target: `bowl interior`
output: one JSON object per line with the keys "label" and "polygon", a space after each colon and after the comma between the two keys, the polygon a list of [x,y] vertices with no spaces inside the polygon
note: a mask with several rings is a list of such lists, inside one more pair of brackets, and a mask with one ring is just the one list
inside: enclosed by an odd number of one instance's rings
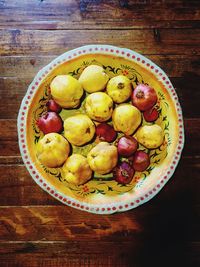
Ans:
{"label": "bowl interior", "polygon": [[[51,187],[56,191],[62,194],[78,201],[93,204],[107,204],[137,198],[142,196],[149,190],[155,186],[163,177],[167,172],[170,164],[173,159],[178,142],[178,117],[174,100],[164,85],[161,78],[144,65],[139,62],[130,60],[123,57],[105,54],[101,53],[97,54],[88,54],[80,56],[59,64],[50,71],[45,78],[41,80],[28,108],[26,124],[26,133],[29,157],[40,175],[46,182]],[[149,150],[151,159],[151,163],[147,170],[141,173],[136,172],[134,178],[130,184],[126,185],[119,184],[112,179],[112,174],[101,176],[94,173],[94,178],[84,185],[78,186],[74,186],[66,182],[63,176],[61,168],[46,168],[38,162],[36,155],[36,146],[39,140],[43,136],[42,132],[38,129],[36,122],[41,115],[46,109],[46,103],[50,98],[50,83],[55,76],[62,74],[69,74],[78,78],[85,67],[92,64],[97,64],[103,67],[110,78],[120,74],[126,75],[131,80],[134,88],[139,83],[146,83],[155,88],[158,96],[157,107],[160,115],[156,123],[162,127],[165,133],[165,140],[159,149]],[[81,105],[78,109],[63,109],[60,114],[63,120],[75,113],[85,113],[84,106],[84,96]],[[89,150],[95,145],[95,141],[83,147],[72,147],[72,151],[86,156]],[[143,119],[143,125],[147,123]],[[140,147],[144,150],[146,148]]]}

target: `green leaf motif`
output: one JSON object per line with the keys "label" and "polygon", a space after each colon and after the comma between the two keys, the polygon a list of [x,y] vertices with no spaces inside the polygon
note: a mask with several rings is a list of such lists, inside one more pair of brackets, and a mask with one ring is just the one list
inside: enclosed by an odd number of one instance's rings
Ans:
{"label": "green leaf motif", "polygon": [[160,161],[160,159],[158,159],[153,162],[154,164],[158,164]]}
{"label": "green leaf motif", "polygon": [[164,94],[159,91],[158,94],[160,98],[160,100],[165,100],[165,98]]}
{"label": "green leaf motif", "polygon": [[110,186],[108,186],[108,191],[113,191],[113,188]]}
{"label": "green leaf motif", "polygon": [[149,174],[150,174],[150,172],[156,167],[154,166],[149,166],[148,170],[147,168],[145,172]]}
{"label": "green leaf motif", "polygon": [[169,121],[167,121],[167,123],[165,125],[164,130],[167,131],[169,130]]}
{"label": "green leaf motif", "polygon": [[167,120],[167,116],[163,116],[163,119],[161,120],[166,121]]}
{"label": "green leaf motif", "polygon": [[152,158],[154,158],[160,154],[161,153],[157,153],[155,149],[155,152],[149,156]]}
{"label": "green leaf motif", "polygon": [[34,143],[37,144],[40,138],[40,136],[36,136],[35,134]]}
{"label": "green leaf motif", "polygon": [[96,188],[96,192],[97,194],[101,194],[105,195],[105,191],[103,190],[99,190],[101,189]]}

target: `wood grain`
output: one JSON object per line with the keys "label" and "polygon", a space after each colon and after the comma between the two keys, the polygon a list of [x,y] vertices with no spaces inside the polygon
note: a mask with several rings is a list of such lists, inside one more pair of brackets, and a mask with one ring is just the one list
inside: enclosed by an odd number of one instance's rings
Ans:
{"label": "wood grain", "polygon": [[199,26],[200,15],[199,11],[200,5],[198,0],[186,1],[174,0],[176,1],[148,1],[144,0],[140,1],[105,0],[101,1],[97,0],[82,0],[78,1],[70,0],[45,1],[25,0],[26,1],[9,0],[9,1],[0,1],[0,7],[2,11],[0,17],[0,28],[46,29],[50,30],[55,29],[83,29],[132,28],[178,28],[182,27],[187,28],[194,28]]}
{"label": "wood grain", "polygon": [[0,179],[1,183],[0,194],[0,206],[5,206],[9,205],[13,206],[28,205],[60,205],[62,204],[53,198],[39,187],[30,176],[27,170],[24,165],[4,165],[6,166],[1,166],[0,171]]}
{"label": "wood grain", "polygon": [[[63,266],[68,267],[73,267],[78,266],[82,267],[86,266],[95,267],[99,267],[103,266],[110,267],[114,266],[117,267],[136,267],[140,266],[145,267],[148,262],[148,266],[159,266],[160,262],[165,258],[165,262],[162,266],[168,266],[173,262],[173,264],[181,264],[181,266],[197,266],[199,257],[198,253],[200,246],[200,242],[179,243],[177,247],[173,244],[168,243],[164,244],[165,239],[160,242],[154,238],[153,238],[149,247],[145,245],[141,238],[140,242],[130,242],[124,241],[123,244],[119,242],[107,242],[101,241],[102,246],[99,246],[98,253],[94,255],[93,250],[97,243],[91,241],[86,243],[84,242],[69,242],[65,241],[61,242],[51,242],[46,241],[36,242],[18,242],[0,243],[0,251],[5,252],[0,255],[1,262],[1,266],[6,267],[4,266],[42,267],[46,266],[57,267]],[[157,250],[159,245],[163,245],[160,249],[161,254],[154,255]],[[168,255],[177,255],[173,259]]]}
{"label": "wood grain", "polygon": [[[158,231],[167,231],[172,230],[173,218],[178,215],[182,221],[182,226],[189,234],[193,241],[198,241],[200,237],[198,230],[198,221],[200,217],[199,209],[199,205],[196,206],[192,196],[184,200],[185,190],[179,191],[178,196],[173,195],[171,198],[165,197],[169,204],[165,205],[163,201],[158,201],[159,195],[152,200],[136,209],[121,213],[117,213],[112,215],[96,215],[64,206],[25,206],[1,207],[1,226],[0,224],[1,241],[62,241],[79,241],[83,240],[92,241],[114,241],[119,242],[123,240],[136,242],[139,235],[141,238],[143,233],[148,233],[148,229],[151,228],[154,230],[153,222],[161,223],[158,227]],[[181,225],[174,225],[173,234],[177,229],[176,235],[180,234],[181,229],[178,229]],[[169,229],[161,229],[166,224],[169,223]],[[188,233],[184,232],[182,237],[185,238]],[[166,212],[161,211],[165,208]],[[177,199],[174,203],[174,197]],[[191,204],[194,207],[191,209]]]}
{"label": "wood grain", "polygon": [[[133,263],[138,260],[138,266],[145,266],[145,264],[155,262],[154,251],[159,251],[156,262],[159,263],[162,258],[170,255],[174,257],[173,262],[186,262],[189,267],[192,259],[197,260],[193,247],[199,240],[198,228],[199,212],[198,206],[195,207],[192,197],[184,198],[185,192],[179,191],[178,195],[174,195],[176,200],[174,203],[174,197],[168,196],[164,203],[155,199],[135,210],[120,214],[100,216],[89,214],[62,206],[22,207],[9,207],[1,208],[1,216],[2,222],[0,230],[1,232],[1,245],[6,247],[1,250],[6,253],[1,256],[4,260],[10,255],[18,256],[20,254],[28,256],[30,252],[37,260],[37,251],[43,259],[48,257],[59,248],[63,257],[70,255],[73,259],[77,258],[77,262],[81,259],[80,253],[84,257],[93,258],[92,256],[96,241],[99,245],[98,250],[94,253],[98,259],[105,255],[104,263],[107,257],[111,257],[110,266],[114,266],[115,258],[123,258],[124,262],[120,262],[119,266],[134,266]],[[62,253],[64,245],[66,249],[66,255]],[[176,224],[177,216],[182,223]],[[166,258],[167,265],[171,260],[171,258]],[[48,244],[50,248],[42,251]],[[119,245],[123,243],[123,248]],[[57,265],[56,261],[52,263]],[[21,260],[24,260],[23,255]],[[145,257],[144,256],[148,257],[148,261]]]}
{"label": "wood grain", "polygon": [[[41,240],[56,241],[85,240],[92,241],[97,240],[116,241],[122,240],[126,234],[126,240],[129,241],[134,238],[134,234],[142,232],[142,228],[132,211],[132,219],[129,218],[128,214],[124,213],[112,215],[99,216],[95,216],[92,214],[87,214],[83,211],[75,210],[75,209],[63,206],[46,206],[12,207],[1,207],[1,224],[0,228],[1,238],[2,241],[22,241],[27,240],[34,241]],[[142,210],[140,212],[140,216],[146,216]],[[77,220],[77,216],[79,216],[79,223]],[[55,237],[55,232],[57,233]]]}
{"label": "wood grain", "polygon": [[0,51],[0,55],[8,55],[12,52],[12,55],[44,55],[61,54],[68,50],[88,44],[109,44],[121,47],[127,47],[140,53],[148,55],[151,54],[160,54],[193,55],[199,55],[200,53],[199,41],[200,37],[200,29],[162,29],[158,30],[148,29],[141,30],[137,29],[117,30],[113,29],[101,30],[58,30],[54,31],[40,30],[28,30],[11,29],[7,30],[1,30],[0,33],[1,44]]}
{"label": "wood grain", "polygon": [[89,266],[93,267],[104,266],[110,267],[111,266],[121,267],[122,266],[129,266],[129,260],[133,261],[132,257],[134,252],[134,263],[139,262],[140,258],[139,253],[139,248],[142,247],[131,242],[126,241],[122,244],[114,241],[110,242],[101,241],[101,245],[99,247],[98,252],[94,255],[93,249],[97,243],[93,241],[81,241],[77,242],[77,241],[72,242],[66,241],[59,242],[45,241],[37,242],[33,242],[27,241],[29,242],[0,243],[0,253],[3,252],[0,257],[1,262],[1,266],[13,266],[13,255],[15,259],[16,266],[31,267],[41,266],[39,267],[46,266],[58,267],[62,266],[69,267],[81,266],[79,267]]}

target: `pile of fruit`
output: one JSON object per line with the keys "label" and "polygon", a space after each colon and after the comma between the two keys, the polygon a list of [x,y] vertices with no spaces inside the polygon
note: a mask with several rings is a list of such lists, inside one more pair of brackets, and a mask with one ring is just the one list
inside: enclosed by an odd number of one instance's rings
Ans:
{"label": "pile of fruit", "polygon": [[[78,80],[69,75],[59,75],[54,78],[50,85],[51,95],[52,99],[47,102],[47,111],[38,119],[37,123],[39,128],[44,134],[37,144],[37,159],[45,166],[51,168],[62,167],[62,172],[66,181],[75,185],[80,185],[85,183],[91,179],[94,172],[102,175],[107,174],[112,172],[114,178],[118,183],[125,184],[130,183],[134,176],[135,171],[142,172],[146,170],[150,164],[150,156],[145,150],[158,148],[163,143],[164,137],[164,133],[161,127],[155,123],[150,123],[157,120],[159,114],[155,106],[157,102],[157,95],[155,90],[146,84],[140,84],[133,90],[132,83],[126,76],[120,75],[114,77],[110,79],[101,66],[94,65],[90,65],[83,70]],[[86,157],[80,154],[72,153],[71,146],[84,146],[90,142],[95,146],[91,149]],[[69,117],[63,121],[59,114],[62,109],[76,109],[81,112]],[[85,90],[86,96],[84,104],[84,115],[79,109],[83,96]],[[147,122],[151,122],[146,125],[141,126],[143,118]]]}

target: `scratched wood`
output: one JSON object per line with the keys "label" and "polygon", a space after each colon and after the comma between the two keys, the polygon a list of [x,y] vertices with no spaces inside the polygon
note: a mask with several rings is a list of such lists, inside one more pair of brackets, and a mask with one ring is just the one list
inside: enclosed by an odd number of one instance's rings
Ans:
{"label": "scratched wood", "polygon": [[[91,214],[86,215],[84,211],[79,211],[72,208],[65,209],[65,206],[46,206],[17,207],[9,207],[1,208],[1,217],[2,221],[1,228],[1,240],[4,241],[8,240],[23,241],[28,240],[32,241],[39,240],[57,241],[76,240],[76,241],[83,240],[87,241],[98,240],[114,241],[123,239],[125,234],[128,242],[134,235],[134,233],[139,233],[142,231],[142,227],[139,222],[138,218],[136,218],[136,214],[132,211],[132,216],[131,220],[127,213],[116,214],[115,216],[110,215],[100,216],[102,215],[95,216]],[[138,217],[143,216],[149,216],[140,210]],[[79,217],[79,221],[77,221],[77,216]],[[156,211],[152,211],[153,214]]]}
{"label": "scratched wood", "polygon": [[15,29],[1,30],[0,33],[1,44],[0,51],[0,55],[8,55],[12,52],[13,55],[42,55],[40,54],[49,55],[57,53],[61,54],[69,49],[88,44],[110,44],[118,46],[127,47],[143,54],[161,54],[194,55],[200,55],[200,49],[199,45],[200,35],[200,29],[162,29],[158,30],[148,29],[140,30],[142,29],[134,29],[118,30],[114,29],[100,30],[58,30],[54,31],[42,30],[25,30]]}
{"label": "scratched wood", "polygon": [[[26,0],[22,1],[12,0],[0,0],[0,144],[0,267],[57,267],[64,266],[75,267],[79,266],[88,267],[124,267],[171,266],[196,267],[200,265],[200,233],[199,229],[200,217],[199,207],[200,201],[200,182],[199,178],[200,168],[200,114],[199,110],[200,58],[200,0],[171,0],[165,1],[135,0],[75,0]],[[141,207],[130,211],[112,215],[96,215],[83,212],[63,205],[41,189],[30,176],[21,159],[18,146],[16,120],[20,104],[29,84],[39,70],[57,56],[73,48],[92,43],[111,44],[132,49],[150,58],[167,73],[175,87],[183,109],[186,138],[186,143],[181,160],[172,178],[156,197]]]}
{"label": "scratched wood", "polygon": [[[188,264],[180,266],[191,266],[191,257],[198,262],[199,256],[195,255],[196,250],[192,249],[195,244],[199,245],[198,223],[199,213],[199,209],[193,205],[193,209],[191,209],[192,199],[184,198],[185,192],[177,195],[175,203],[168,195],[166,204],[162,203],[162,207],[148,203],[140,208],[125,213],[101,216],[89,214],[79,211],[61,206],[54,207],[50,206],[38,207],[25,207],[1,208],[2,217],[0,251],[3,252],[1,257],[5,263],[13,255],[23,262],[27,260],[26,267],[32,259],[35,264],[42,264],[37,262],[39,254],[43,259],[49,258],[51,254],[55,261],[47,262],[48,266],[59,266],[60,262],[60,258],[66,257],[66,261],[70,259],[75,261],[76,267],[83,258],[89,261],[82,266],[90,266],[90,259],[93,267],[100,260],[100,266],[108,266],[107,258],[111,258],[110,266],[114,266],[116,260],[118,259],[118,266],[144,266],[147,262],[151,264],[155,263],[155,250],[160,252],[156,258],[158,266],[163,257],[167,257],[164,266],[169,266],[171,259],[169,255],[174,257],[173,262]],[[97,260],[93,258],[94,254],[95,240],[98,245],[98,249],[95,253]],[[182,223],[175,224],[177,216]],[[42,252],[42,248],[49,246],[47,250]],[[187,239],[193,235],[193,241]],[[60,253],[56,253],[59,247]],[[165,212],[161,212],[164,207]],[[35,256],[35,261],[31,258]],[[143,257],[148,257],[148,261]]]}
{"label": "scratched wood", "polygon": [[[93,253],[93,249],[96,245],[96,242],[93,241],[89,242],[81,241],[77,242],[75,241],[67,242],[69,241],[54,242],[48,241],[36,242],[32,242],[28,242],[12,244],[14,243],[0,243],[0,252],[6,253],[1,256],[1,262],[2,266],[7,266],[8,263],[12,267],[13,261],[7,255],[15,255],[15,266],[40,267],[48,266],[57,267],[63,266],[68,267],[73,267],[78,266],[82,267],[86,266],[95,267],[104,266],[108,267],[113,266],[117,267],[124,266],[135,266],[142,260],[142,256],[139,255],[139,250],[141,247],[141,245],[137,245],[131,242],[124,241],[123,243],[111,241],[108,242],[102,241],[98,251],[98,255]],[[145,254],[145,248],[144,251]]]}
{"label": "scratched wood", "polygon": [[[194,200],[193,196],[184,199],[185,190],[180,190],[174,203],[175,191],[172,197],[166,196],[167,205],[161,201],[160,205],[156,198],[150,202],[142,206],[137,209],[112,215],[95,215],[71,208],[67,208],[63,205],[57,206],[25,206],[1,207],[1,223],[0,227],[1,235],[1,241],[37,241],[41,240],[52,241],[82,241],[102,241],[130,241],[134,242],[140,234],[148,233],[148,229],[154,229],[153,223],[158,222],[161,224],[157,231],[172,231],[173,221],[178,215],[182,221],[182,225],[174,225],[173,233],[177,230],[176,235],[179,235],[182,228],[186,228],[189,232],[182,233],[182,238],[186,238],[189,233],[194,241],[198,241],[200,237],[198,221],[200,214],[199,209]],[[169,222],[169,229],[159,229]],[[166,213],[160,212],[165,207]],[[193,204],[193,209],[190,208]]]}
{"label": "scratched wood", "polygon": [[[2,12],[0,15],[0,28],[7,28],[44,29],[84,29],[129,28],[178,28],[182,27],[187,28],[199,27],[199,11],[200,5],[198,0],[182,1],[178,0],[158,1],[139,0],[135,1],[113,0],[82,0],[78,1],[70,0],[45,1],[27,0],[22,1],[12,0],[7,1],[1,1],[0,5]],[[16,16],[12,16],[14,12]]]}
{"label": "scratched wood", "polygon": [[[148,258],[148,266],[158,266],[163,260],[163,256],[165,259],[165,263],[161,266],[170,266],[172,260],[168,255],[176,255],[173,259],[173,264],[184,266],[198,266],[199,255],[198,253],[200,246],[200,242],[190,242],[187,245],[180,242],[178,249],[174,250],[176,244],[168,247],[164,246],[162,250],[162,254],[155,257],[155,251],[153,251],[152,247],[158,240],[153,239],[148,247],[142,242],[128,242],[124,241],[123,243],[113,242],[105,242],[101,241],[102,246],[99,246],[99,251],[98,256],[94,255],[93,248],[97,244],[94,242],[87,242],[87,247],[85,242],[54,242],[54,243],[46,241],[40,242],[10,243],[4,243],[0,244],[0,252],[6,252],[2,257],[1,265],[4,266],[42,267],[47,266],[58,267],[62,266],[71,267],[79,266],[83,267],[86,266],[95,267],[104,266],[109,267],[113,266],[118,267],[125,266],[132,267],[145,266]],[[13,266],[12,255],[15,255],[15,261],[16,265]],[[189,260],[192,255],[193,261]],[[157,249],[159,245],[159,241],[156,246]],[[184,254],[180,255],[183,250]]]}

